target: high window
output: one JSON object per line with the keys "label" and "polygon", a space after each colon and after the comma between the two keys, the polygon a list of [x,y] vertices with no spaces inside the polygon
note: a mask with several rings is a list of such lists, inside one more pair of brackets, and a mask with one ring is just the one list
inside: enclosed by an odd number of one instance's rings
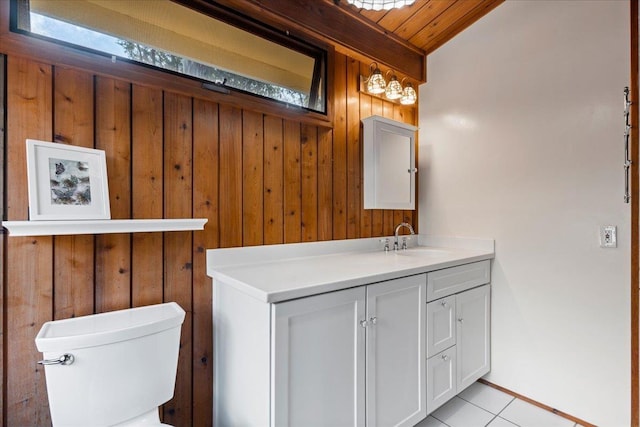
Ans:
{"label": "high window", "polygon": [[299,40],[250,20],[236,17],[231,12],[220,7],[205,11],[195,10],[172,0],[147,0],[125,1],[99,0],[12,0],[11,30],[88,50],[120,60],[132,61],[202,80],[205,87],[219,91],[236,90],[317,112],[326,113],[326,52],[304,41]]}

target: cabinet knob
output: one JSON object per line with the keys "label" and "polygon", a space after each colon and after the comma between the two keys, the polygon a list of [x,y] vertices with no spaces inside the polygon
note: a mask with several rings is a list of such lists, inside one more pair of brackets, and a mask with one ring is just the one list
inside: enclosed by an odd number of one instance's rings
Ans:
{"label": "cabinet knob", "polygon": [[361,327],[366,328],[368,324],[367,320],[362,320],[359,322]]}
{"label": "cabinet knob", "polygon": [[458,318],[458,322],[463,323],[464,323],[464,319],[462,318]]}
{"label": "cabinet knob", "polygon": [[377,321],[377,317],[371,317],[369,320],[370,323],[374,325],[376,325]]}
{"label": "cabinet knob", "polygon": [[441,303],[442,307],[447,307],[447,303],[444,299]]}
{"label": "cabinet knob", "polygon": [[444,361],[448,361],[449,360],[449,356],[445,354],[444,355],[443,353],[442,358]]}

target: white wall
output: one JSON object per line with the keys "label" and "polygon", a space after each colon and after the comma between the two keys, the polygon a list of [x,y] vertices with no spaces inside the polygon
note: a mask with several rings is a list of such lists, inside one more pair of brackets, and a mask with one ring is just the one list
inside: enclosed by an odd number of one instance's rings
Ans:
{"label": "white wall", "polygon": [[[487,380],[595,424],[611,427],[630,425],[630,207],[623,203],[623,88],[629,84],[629,3],[625,1],[507,1],[428,57],[428,82],[420,88],[420,198],[420,231],[428,234],[496,238],[496,252],[492,281],[492,370]],[[598,225],[618,225],[618,249],[599,249]]]}

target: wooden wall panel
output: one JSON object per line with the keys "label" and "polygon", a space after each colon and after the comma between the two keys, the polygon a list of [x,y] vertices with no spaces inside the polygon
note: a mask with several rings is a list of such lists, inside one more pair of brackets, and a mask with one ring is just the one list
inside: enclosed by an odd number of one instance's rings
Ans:
{"label": "wooden wall panel", "polygon": [[243,112],[242,165],[242,195],[243,205],[242,209],[243,217],[243,246],[263,245],[263,166],[264,156],[263,114],[246,111]]}
{"label": "wooden wall panel", "polygon": [[183,326],[175,397],[162,408],[162,420],[177,427],[212,425],[212,365],[211,281],[206,275],[206,248],[381,236],[391,234],[396,223],[406,216],[417,217],[412,211],[363,210],[361,198],[362,181],[361,118],[372,113],[415,123],[415,111],[358,92],[358,73],[367,65],[336,53],[333,126],[323,126],[172,92],[137,81],[132,82],[13,57],[7,57],[7,149],[5,193],[7,219],[28,219],[24,139],[31,138],[103,148],[107,155],[112,218],[153,218],[204,217],[209,220],[203,232],[146,233],[67,237],[7,238],[3,260],[5,290],[2,308],[5,313],[4,333],[5,387],[1,403],[7,425],[50,425],[43,371],[34,363],[40,358],[33,341],[39,328],[47,320],[176,300],[188,312]]}
{"label": "wooden wall panel", "polygon": [[[131,92],[130,83],[98,76],[96,80],[96,98],[100,100],[96,105],[95,147],[105,151],[107,160],[107,173],[109,177],[109,190],[111,209],[111,219],[125,219],[131,217],[131,186],[130,182],[131,132],[130,118]],[[96,236],[96,311],[101,312],[129,308],[131,304],[130,284],[131,280],[131,257],[130,234],[106,234]]]}
{"label": "wooden wall panel", "polygon": [[284,157],[283,128],[283,120],[275,117],[267,116],[264,122],[264,234],[264,244],[276,244],[283,243],[284,239],[284,171],[283,161]]}
{"label": "wooden wall panel", "polygon": [[[53,318],[53,245],[51,237],[16,237],[7,239],[4,267],[6,273],[4,308],[6,319],[4,326],[4,358],[5,363],[4,418],[8,426],[45,426],[50,424],[50,420],[43,367],[35,364],[40,357],[34,345],[34,339],[42,324]],[[52,141],[52,66],[8,56],[7,61],[7,156],[5,164],[7,181],[4,190],[7,202],[7,220],[23,220],[28,218],[28,205],[26,179],[26,161],[25,138]]]}
{"label": "wooden wall panel", "polygon": [[[138,85],[132,85],[132,118],[131,165],[132,180],[131,185],[132,219],[163,218],[163,183],[164,179],[163,164],[163,91]],[[163,237],[161,233],[137,233],[132,235],[131,256],[132,261],[131,270],[132,279],[131,290],[132,306],[156,304],[163,302],[163,270],[157,267],[163,264]]]}
{"label": "wooden wall panel", "polygon": [[[214,103],[195,99],[194,103],[193,132],[193,217],[209,218],[204,231],[195,233],[193,239],[193,305],[192,309],[193,335],[193,385],[192,426],[211,426],[213,369],[212,350],[212,291],[211,280],[201,272],[206,271],[206,250],[219,247],[218,198],[219,155],[218,150],[218,105]],[[207,177],[202,180],[197,177]]]}
{"label": "wooden wall panel", "polygon": [[[362,205],[360,208],[360,237],[371,237],[373,228],[372,223],[372,214],[373,210],[369,209],[365,209]],[[364,93],[360,92],[359,95],[359,113],[358,118],[364,117],[368,117],[372,115],[372,97]],[[359,73],[362,75],[368,75],[369,69],[365,64],[360,63]],[[363,172],[360,175],[360,189],[364,189]],[[364,153],[360,149],[359,156],[359,164],[362,164]],[[359,148],[363,146],[362,138],[360,138]],[[361,126],[359,122],[360,130],[361,130]],[[362,135],[360,131],[358,135]]]}
{"label": "wooden wall panel", "polygon": [[284,122],[284,243],[293,243],[300,242],[301,238],[301,172],[300,155],[301,151],[300,142],[300,124],[286,119]]}
{"label": "wooden wall panel", "polygon": [[[355,238],[359,237],[361,231],[360,226],[361,204],[362,199],[361,190],[361,168],[360,113],[359,102],[347,102],[346,126],[347,162],[347,238]],[[346,78],[347,76],[346,90],[347,100],[357,100],[359,95],[359,82],[360,62],[350,58],[347,61]]]}
{"label": "wooden wall panel", "polygon": [[300,142],[302,147],[301,152],[301,222],[302,231],[301,241],[318,241],[318,159],[317,155],[318,143],[317,127],[304,124],[301,129],[301,138]]}
{"label": "wooden wall panel", "polygon": [[231,107],[221,105],[219,109],[219,116],[220,131],[219,148],[220,164],[224,166],[219,170],[220,182],[220,247],[242,246],[242,114],[241,110]]}
{"label": "wooden wall panel", "polygon": [[318,214],[318,240],[332,240],[333,216],[333,200],[332,196],[333,182],[333,176],[332,172],[333,168],[332,156],[333,152],[332,133],[330,129],[324,128],[318,128],[318,198],[317,202]]}
{"label": "wooden wall panel", "polygon": [[[0,160],[3,165],[0,175],[0,212],[4,215],[5,211],[4,200],[4,171],[6,170],[5,155],[5,125],[6,127],[5,116],[6,94],[4,82],[6,82],[6,56],[0,53]],[[0,339],[0,369],[0,390],[4,390],[6,381],[5,378],[3,346],[5,326],[4,315],[5,299],[4,294],[4,290],[6,286],[4,281],[5,273],[4,261],[5,257],[5,246],[7,237],[4,233],[0,233],[0,260],[4,260],[0,264]],[[3,393],[0,393],[0,414],[6,414],[4,398]],[[4,426],[4,415],[0,417],[0,426]]]}
{"label": "wooden wall panel", "polygon": [[[61,319],[94,313],[94,236],[88,235],[79,236],[55,236],[54,241],[54,286],[57,297],[54,301],[54,319]],[[55,68],[54,73],[54,140],[72,145],[93,148],[94,117],[93,112],[94,101],[93,97],[94,91],[93,76],[89,73],[60,68]]]}
{"label": "wooden wall panel", "polygon": [[[169,424],[178,426],[187,425],[192,421],[192,377],[192,279],[192,232],[171,232],[164,235],[165,256],[164,261],[164,301],[176,301],[186,312],[180,342],[180,352],[178,364],[178,377],[176,382],[174,398],[164,407],[164,420]],[[167,218],[192,218],[192,190],[193,186],[192,155],[192,99],[185,96],[167,93],[164,100],[164,133],[165,137],[164,156],[164,210]]]}
{"label": "wooden wall panel", "polygon": [[347,91],[347,57],[340,54],[335,54],[335,86],[334,90],[335,96],[333,139],[333,239],[347,239],[347,234],[347,127],[347,106],[348,102]]}

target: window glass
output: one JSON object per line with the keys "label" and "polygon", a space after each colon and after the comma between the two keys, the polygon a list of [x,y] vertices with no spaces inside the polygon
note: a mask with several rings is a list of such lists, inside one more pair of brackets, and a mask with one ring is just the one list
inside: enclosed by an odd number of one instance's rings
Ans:
{"label": "window glass", "polygon": [[325,52],[317,47],[272,31],[262,31],[270,37],[255,34],[261,30],[257,26],[252,33],[170,0],[138,0],[134,1],[104,0],[12,0],[15,13],[11,24],[14,30],[70,44],[111,56],[142,63],[213,83],[207,87],[234,89],[312,110],[325,113]]}

